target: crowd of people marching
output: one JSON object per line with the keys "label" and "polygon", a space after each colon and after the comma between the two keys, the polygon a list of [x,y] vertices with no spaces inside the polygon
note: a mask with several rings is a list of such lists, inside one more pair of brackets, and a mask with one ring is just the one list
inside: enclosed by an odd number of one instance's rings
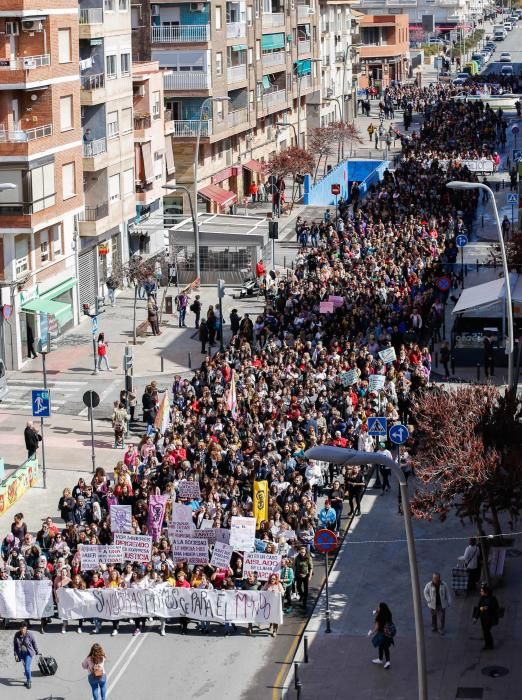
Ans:
{"label": "crowd of people marching", "polygon": [[[157,421],[164,395],[153,381],[142,396],[143,438],[127,443],[116,464],[97,469],[92,479],[66,485],[55,512],[48,515],[38,533],[30,533],[20,512],[2,543],[2,579],[51,579],[55,595],[63,586],[74,589],[180,587],[277,591],[283,596],[286,613],[296,606],[306,609],[314,565],[313,537],[317,527],[340,528],[343,508],[358,518],[368,474],[358,468],[336,469],[305,459],[308,447],[326,443],[365,450],[386,450],[386,444],[368,436],[368,417],[382,414],[390,422],[415,423],[415,396],[429,388],[432,365],[430,342],[441,326],[445,300],[433,283],[443,270],[456,235],[471,226],[476,200],[448,190],[444,184],[452,178],[472,180],[475,176],[460,164],[462,159],[493,153],[503,129],[503,115],[477,105],[450,101],[440,86],[425,89],[396,86],[390,97],[400,106],[404,100],[414,100],[425,121],[404,141],[401,164],[363,194],[355,189],[350,202],[340,202],[338,219],[328,213],[321,222],[298,221],[296,231],[301,247],[293,271],[285,276],[268,276],[265,312],[255,319],[235,319],[233,338],[224,352],[206,356],[191,379],[175,378],[168,394],[169,415]],[[228,567],[189,565],[173,556],[166,528],[174,502],[191,506],[193,528],[209,522],[212,528],[229,529],[233,516],[253,516],[253,481],[268,481],[268,517],[256,526],[255,549],[282,557],[279,570],[264,580],[243,572],[244,552],[234,551]],[[81,570],[80,545],[112,543],[110,508],[115,504],[132,506],[132,533],[147,534],[150,497],[163,494],[168,496],[162,526],[154,538],[151,561],[101,565],[92,570]],[[185,481],[199,481],[200,497],[180,498],[180,485]],[[101,632],[102,619],[75,623],[77,631]],[[132,620],[130,630],[137,635],[151,622],[144,618]],[[175,620],[184,634],[190,621],[182,618]],[[116,422],[127,422],[125,405]],[[201,633],[209,633],[208,623],[198,623]],[[233,624],[224,624],[225,635],[235,631]],[[119,632],[119,621],[112,622],[111,634]],[[131,411],[136,428],[140,408]],[[165,619],[157,627],[162,635],[166,632]],[[41,622],[43,632],[50,619]]]}

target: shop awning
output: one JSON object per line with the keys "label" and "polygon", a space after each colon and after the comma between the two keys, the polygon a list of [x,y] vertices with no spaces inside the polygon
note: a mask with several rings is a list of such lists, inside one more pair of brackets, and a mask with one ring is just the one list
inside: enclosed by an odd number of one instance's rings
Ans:
{"label": "shop awning", "polygon": [[[505,298],[505,291],[504,278],[502,277],[464,290],[461,294],[459,299],[451,313],[457,314],[473,310],[479,310],[493,305],[501,301]],[[514,289],[516,276],[511,275],[511,288]]]}
{"label": "shop awning", "polygon": [[284,49],[285,45],[285,33],[278,33],[274,34],[262,34],[261,46],[262,50],[273,50]]}
{"label": "shop awning", "polygon": [[237,197],[236,193],[226,190],[216,185],[211,184],[198,189],[198,193],[207,199],[215,202],[221,206],[230,205],[237,201]]}
{"label": "shop awning", "polygon": [[248,49],[246,44],[239,44],[241,45],[236,45],[232,46],[232,51],[236,52]]}
{"label": "shop awning", "polygon": [[311,72],[311,61],[312,60],[308,59],[297,60],[296,65],[297,75],[300,76],[309,75]]}
{"label": "shop awning", "polygon": [[53,315],[59,325],[63,325],[73,318],[73,314],[72,307],[68,304],[51,300],[52,299],[37,298],[28,302],[22,306],[22,311],[32,313],[46,313],[50,315]]}
{"label": "shop awning", "polygon": [[63,293],[76,286],[77,281],[75,277],[71,277],[49,290],[41,294],[39,298],[40,300],[44,299],[48,299],[52,300],[59,296]]}
{"label": "shop awning", "polygon": [[251,160],[243,164],[243,168],[245,168],[253,172],[260,173],[264,172],[263,171],[263,164],[260,162],[256,160]]}

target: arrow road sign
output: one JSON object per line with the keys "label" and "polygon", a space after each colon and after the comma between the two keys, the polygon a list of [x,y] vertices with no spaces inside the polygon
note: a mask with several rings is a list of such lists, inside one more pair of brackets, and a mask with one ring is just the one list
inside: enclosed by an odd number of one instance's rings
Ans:
{"label": "arrow road sign", "polygon": [[387,419],[383,417],[368,417],[368,435],[373,436],[381,436],[386,437],[387,433]]}
{"label": "arrow road sign", "polygon": [[508,193],[507,196],[507,203],[510,204],[518,204],[518,194],[516,193]]}
{"label": "arrow road sign", "polygon": [[95,335],[98,329],[98,320],[96,316],[94,316],[91,318],[92,328],[92,335]]}
{"label": "arrow road sign", "polygon": [[33,417],[38,417],[42,418],[51,416],[51,396],[49,390],[32,390],[32,413]]}
{"label": "arrow road sign", "polygon": [[331,551],[336,548],[338,544],[338,540],[337,535],[333,532],[327,529],[321,529],[316,532],[314,539],[314,545],[316,550],[321,553],[327,553]]}
{"label": "arrow road sign", "polygon": [[466,246],[468,242],[468,240],[467,236],[463,234],[459,234],[456,238],[456,244],[458,248],[462,248]]}
{"label": "arrow road sign", "polygon": [[389,437],[392,442],[397,445],[401,445],[405,443],[409,436],[409,432],[406,426],[402,424],[398,424],[390,427],[389,433]]}

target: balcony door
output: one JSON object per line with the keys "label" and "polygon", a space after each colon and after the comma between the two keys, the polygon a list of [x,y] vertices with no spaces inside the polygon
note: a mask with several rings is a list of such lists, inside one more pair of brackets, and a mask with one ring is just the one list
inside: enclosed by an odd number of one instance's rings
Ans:
{"label": "balcony door", "polygon": [[11,102],[11,106],[12,124],[13,131],[18,131],[20,128],[20,121],[19,102],[18,98],[12,98]]}

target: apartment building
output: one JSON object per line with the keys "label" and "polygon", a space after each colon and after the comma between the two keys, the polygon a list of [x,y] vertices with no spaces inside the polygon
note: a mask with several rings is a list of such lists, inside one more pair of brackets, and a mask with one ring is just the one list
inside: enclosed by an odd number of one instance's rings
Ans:
{"label": "apartment building", "polygon": [[104,283],[114,265],[125,262],[128,258],[129,241],[128,236],[129,224],[135,220],[136,212],[132,60],[131,15],[129,0],[80,0],[77,21],[79,28],[80,92],[83,159],[83,180],[85,207],[79,218],[80,249],[79,256],[80,303],[93,303],[96,296],[105,293]]}
{"label": "apartment building", "polygon": [[357,12],[353,11],[354,2],[342,2],[342,0],[319,0],[320,24],[320,44],[319,53],[321,61],[321,76],[315,92],[308,96],[308,128],[324,126],[337,121],[352,121],[356,115],[357,64],[356,62],[357,50],[356,46],[359,42]]}
{"label": "apartment building", "polygon": [[45,336],[47,327],[56,336],[78,321],[77,274],[77,241],[76,220],[83,207],[78,36],[78,0],[2,0],[0,12],[0,284],[3,303],[11,307],[12,315],[0,323],[0,353],[9,368],[19,368],[28,357],[28,336],[37,339]]}
{"label": "apartment building", "polygon": [[359,80],[360,88],[376,87],[380,89],[388,86],[394,81],[403,81],[407,78],[409,63],[409,28],[408,17],[404,15],[368,15],[360,18],[361,44],[360,52],[361,74]]}
{"label": "apartment building", "polygon": [[[134,59],[157,61],[163,70],[165,105],[172,119],[172,140],[177,183],[193,186],[194,158],[198,157],[198,210],[229,212],[244,198],[253,179],[260,179],[263,164],[273,152],[295,143],[297,137],[304,145],[307,131],[306,98],[314,89],[321,73],[317,64],[319,53],[319,31],[316,8],[312,0],[254,0],[198,2],[147,2],[132,7]],[[166,197],[165,206],[172,211],[190,211],[183,193]],[[194,153],[199,129],[200,133],[199,153]]]}

